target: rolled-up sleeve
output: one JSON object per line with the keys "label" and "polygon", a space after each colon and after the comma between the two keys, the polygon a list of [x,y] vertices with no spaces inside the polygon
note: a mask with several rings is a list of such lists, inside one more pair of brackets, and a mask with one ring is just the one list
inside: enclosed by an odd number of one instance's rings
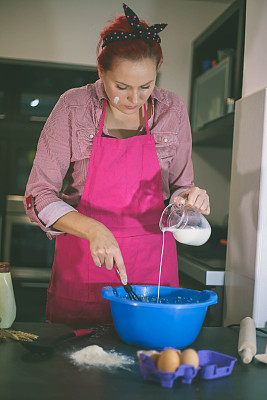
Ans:
{"label": "rolled-up sleeve", "polygon": [[173,202],[173,199],[182,192],[194,186],[194,179],[193,166],[191,157],[192,149],[192,140],[190,124],[187,110],[184,101],[180,99],[179,127],[178,138],[175,157],[174,157],[170,166],[169,172],[170,198],[170,202]]}
{"label": "rolled-up sleeve", "polygon": [[37,222],[42,229],[47,232],[49,231],[47,224],[39,218],[39,215],[48,205],[53,204],[53,218],[44,217],[50,225],[63,215],[70,211],[59,197],[64,178],[70,165],[71,149],[70,141],[71,135],[70,131],[68,109],[65,104],[64,95],[62,95],[50,115],[42,131],[38,142],[36,154],[26,188],[25,195],[24,204],[26,212],[32,222]]}

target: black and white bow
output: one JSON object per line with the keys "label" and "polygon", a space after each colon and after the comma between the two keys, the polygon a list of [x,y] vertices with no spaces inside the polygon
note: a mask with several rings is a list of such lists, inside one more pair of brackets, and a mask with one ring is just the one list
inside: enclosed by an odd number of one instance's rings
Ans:
{"label": "black and white bow", "polygon": [[121,31],[112,33],[104,37],[103,41],[102,48],[111,42],[121,40],[137,39],[139,38],[150,39],[155,41],[159,43],[162,42],[158,34],[168,25],[164,23],[156,24],[142,30],[138,16],[132,11],[130,7],[123,3],[124,12],[126,17],[129,24],[132,29],[132,32],[125,32]]}

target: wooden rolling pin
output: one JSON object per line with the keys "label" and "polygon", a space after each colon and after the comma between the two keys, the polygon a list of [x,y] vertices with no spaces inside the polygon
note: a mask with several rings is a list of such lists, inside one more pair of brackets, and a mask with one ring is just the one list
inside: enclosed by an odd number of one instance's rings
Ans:
{"label": "wooden rolling pin", "polygon": [[240,356],[242,361],[246,364],[250,363],[255,355],[257,350],[256,337],[256,328],[255,323],[253,319],[249,317],[246,317],[241,321],[240,326],[239,335],[238,348],[238,352]]}

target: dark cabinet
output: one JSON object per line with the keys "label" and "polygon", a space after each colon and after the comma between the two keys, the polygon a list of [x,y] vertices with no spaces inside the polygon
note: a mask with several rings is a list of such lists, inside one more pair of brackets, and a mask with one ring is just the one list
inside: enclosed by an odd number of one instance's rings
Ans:
{"label": "dark cabinet", "polygon": [[36,151],[37,139],[38,135],[36,138],[27,138],[24,140],[17,140],[11,145],[10,154],[10,163],[11,167],[10,172],[10,177],[7,188],[8,188],[8,194],[14,194],[23,195],[25,191],[26,184],[31,170]]}
{"label": "dark cabinet", "polygon": [[19,121],[11,121],[4,119],[0,121],[0,134],[1,142],[5,149],[5,171],[4,182],[1,177],[1,184],[3,181],[2,191],[3,195],[24,195],[25,187],[32,165],[36,150],[37,143],[44,123],[43,122]]}
{"label": "dark cabinet", "polygon": [[4,188],[2,188],[4,195],[23,195],[34,157],[39,136],[46,120],[58,99],[62,93],[71,88],[84,85],[94,82],[98,79],[97,67],[87,67],[45,63],[31,62],[31,63],[6,60],[0,59],[0,76],[5,79],[0,80],[0,129],[1,147],[6,146],[5,154],[6,158],[6,176]]}
{"label": "dark cabinet", "polygon": [[[97,68],[82,66],[20,61],[4,59],[0,59],[0,180],[1,184],[0,205],[0,235],[1,239],[0,260],[10,261],[17,309],[16,321],[32,321],[45,322],[46,293],[51,271],[54,248],[54,241],[49,241],[45,234],[37,225],[31,223],[25,213],[21,198],[24,194],[26,185],[35,155],[37,143],[44,124],[60,95],[68,89],[95,82],[98,78]],[[11,209],[12,203],[20,205],[20,209]]]}
{"label": "dark cabinet", "polygon": [[10,121],[39,121],[44,122],[47,118],[61,94],[67,90],[72,88],[82,86],[94,82],[98,79],[98,72],[96,67],[90,67],[75,65],[20,61],[12,61],[8,59],[0,59],[0,76],[5,79],[0,80],[0,118]]}
{"label": "dark cabinet", "polygon": [[218,146],[228,147],[232,146],[232,141],[234,118],[234,102],[240,98],[242,94],[243,62],[245,29],[245,20],[246,0],[237,0],[202,33],[193,43],[193,52],[191,78],[190,117],[192,128],[192,133],[193,145]]}
{"label": "dark cabinet", "polygon": [[[6,207],[5,196],[5,189],[7,185],[7,145],[5,141],[1,139],[0,140],[0,180],[1,184],[0,207],[0,250],[4,249],[3,248],[3,227],[5,223],[5,211]],[[2,256],[2,251],[1,254]]]}
{"label": "dark cabinet", "polygon": [[25,282],[17,280],[13,280],[13,284],[16,304],[16,322],[45,322],[46,318],[46,308],[47,290],[48,284]]}
{"label": "dark cabinet", "polygon": [[0,59],[0,165],[1,194],[0,199],[0,234],[1,238],[0,259],[3,259],[5,246],[7,195],[24,196],[26,185],[35,155],[37,143],[44,124],[60,95],[69,89],[95,82],[98,78],[98,72],[96,67],[21,61],[5,59]]}

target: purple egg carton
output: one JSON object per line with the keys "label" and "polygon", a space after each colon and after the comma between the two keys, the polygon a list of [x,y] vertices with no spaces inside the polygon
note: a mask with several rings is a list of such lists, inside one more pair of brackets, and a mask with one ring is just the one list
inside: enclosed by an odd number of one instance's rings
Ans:
{"label": "purple egg carton", "polygon": [[161,371],[157,369],[151,357],[145,354],[139,353],[139,366],[142,374],[145,380],[158,380],[162,387],[172,387],[175,380],[181,376],[181,382],[187,384],[191,384],[196,375],[205,380],[211,380],[227,376],[231,374],[235,363],[238,359],[224,354],[209,350],[201,350],[197,352],[199,357],[199,366],[197,369],[190,365],[182,364],[178,367],[176,371],[172,373]]}

